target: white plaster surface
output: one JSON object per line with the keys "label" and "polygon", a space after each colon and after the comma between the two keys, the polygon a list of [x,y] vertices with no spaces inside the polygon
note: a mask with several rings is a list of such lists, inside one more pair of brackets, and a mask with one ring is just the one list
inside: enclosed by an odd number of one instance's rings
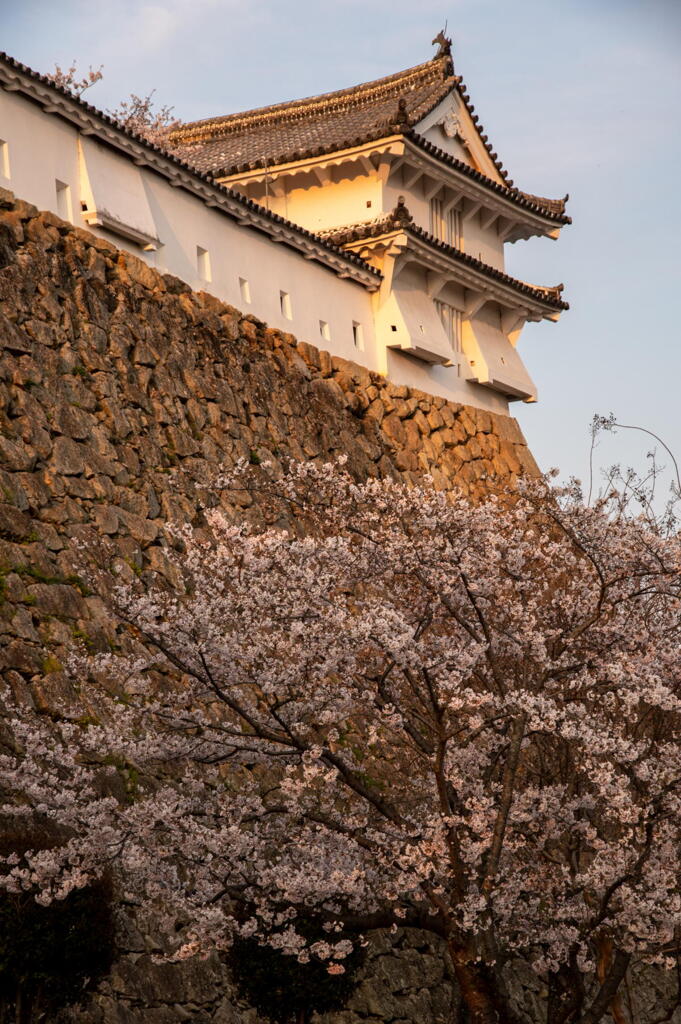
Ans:
{"label": "white plaster surface", "polygon": [[[486,387],[470,382],[468,369],[455,354],[425,288],[425,272],[401,274],[393,291],[385,287],[373,295],[361,282],[340,275],[289,245],[276,242],[247,223],[241,223],[182,187],[173,187],[165,177],[91,135],[85,137],[59,114],[47,112],[25,95],[0,89],[0,139],[6,142],[6,177],[0,165],[0,184],[36,206],[60,214],[56,182],[69,186],[73,223],[112,241],[160,270],[178,276],[196,290],[204,290],[274,326],[327,349],[334,355],[361,361],[368,368],[435,395],[502,413],[509,411],[499,357],[487,375]],[[325,182],[270,197],[270,209],[312,230],[377,217],[396,205],[399,183],[387,187],[380,173],[368,174],[336,169]],[[513,364],[513,392],[525,369],[507,337],[499,329],[493,338],[487,328],[470,332],[480,353],[485,346],[496,353],[507,351]],[[407,202],[419,225],[428,228],[429,210],[422,183],[417,183]],[[484,258],[493,265],[503,264],[502,245],[491,230],[474,244],[486,246]],[[134,230],[154,240],[152,250],[126,236],[124,229]],[[107,212],[114,221],[91,224],[93,210]],[[290,319],[282,314],[280,292],[290,295]],[[464,289],[453,286],[454,307],[463,308]],[[353,324],[361,326],[362,350],[355,346]],[[434,365],[431,359],[452,360],[452,366]],[[464,238],[476,230],[473,222],[464,228]],[[200,269],[197,249],[207,252]],[[395,343],[411,355],[393,351]]]}

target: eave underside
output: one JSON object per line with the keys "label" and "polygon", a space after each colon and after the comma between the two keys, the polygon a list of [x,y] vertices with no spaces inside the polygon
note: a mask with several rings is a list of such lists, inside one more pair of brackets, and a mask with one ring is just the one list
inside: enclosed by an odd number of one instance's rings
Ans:
{"label": "eave underside", "polygon": [[218,179],[226,185],[238,189],[259,203],[265,203],[268,193],[280,197],[292,189],[322,186],[356,173],[382,177],[384,181],[409,191],[420,182],[427,197],[446,192],[449,205],[485,210],[484,227],[488,227],[500,218],[499,232],[503,240],[511,242],[540,235],[556,238],[562,226],[572,221],[559,209],[564,209],[565,200],[545,200],[546,204],[554,204],[555,209],[549,210],[540,204],[537,196],[532,202],[517,190],[510,190],[493,181],[463,162],[447,155],[420,137],[396,134],[321,155],[310,156],[276,166],[262,167]]}

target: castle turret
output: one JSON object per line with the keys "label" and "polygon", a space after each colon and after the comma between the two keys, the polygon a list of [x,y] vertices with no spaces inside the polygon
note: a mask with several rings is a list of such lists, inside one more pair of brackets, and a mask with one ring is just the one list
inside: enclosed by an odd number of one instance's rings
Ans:
{"label": "castle turret", "polygon": [[508,176],[484,132],[461,77],[455,74],[450,41],[440,32],[435,58],[406,71],[344,90],[185,125],[173,134],[184,158],[205,173],[290,220],[356,254],[381,271],[382,283],[373,300],[374,333],[384,373],[405,383],[416,371],[403,355],[447,368],[436,375],[487,387],[510,399],[535,400],[536,389],[515,347],[525,322],[557,319],[566,306],[561,287],[534,286],[511,278],[504,270],[504,244],[540,235],[556,239],[562,226],[570,222],[563,199],[546,199],[520,191]]}

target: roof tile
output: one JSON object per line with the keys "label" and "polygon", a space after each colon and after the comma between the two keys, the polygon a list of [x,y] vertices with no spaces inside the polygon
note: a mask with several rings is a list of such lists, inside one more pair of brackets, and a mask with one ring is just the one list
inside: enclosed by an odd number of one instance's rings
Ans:
{"label": "roof tile", "polygon": [[172,134],[173,143],[181,145],[182,156],[201,170],[220,176],[259,166],[284,162],[310,155],[317,149],[324,152],[363,142],[368,135],[379,137],[415,123],[444,97],[455,84],[451,59],[447,54],[405,71],[344,90],[184,125]]}

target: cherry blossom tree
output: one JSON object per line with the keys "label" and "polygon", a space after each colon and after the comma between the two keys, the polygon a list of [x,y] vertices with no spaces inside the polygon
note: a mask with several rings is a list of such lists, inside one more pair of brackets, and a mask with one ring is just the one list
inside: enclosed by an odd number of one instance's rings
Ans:
{"label": "cherry blossom tree", "polygon": [[[612,411],[608,416],[597,414],[593,417],[590,426],[591,441],[589,455],[589,467],[587,504],[590,504],[595,485],[594,472],[594,456],[602,435],[615,434],[622,430],[637,432],[653,440],[654,444],[646,454],[646,467],[643,471],[616,463],[601,471],[600,495],[617,493],[620,505],[628,506],[637,505],[641,514],[656,520],[659,527],[666,520],[668,529],[673,529],[677,521],[679,505],[681,501],[681,470],[673,451],[660,436],[648,429],[636,424],[624,424],[619,422]],[[669,460],[670,465],[666,466],[658,461],[658,445]],[[666,495],[660,485],[666,483]]]}
{"label": "cherry blossom tree", "polygon": [[85,91],[93,86],[103,78],[102,64],[96,69],[89,65],[88,73],[79,78],[79,74],[76,60],[74,59],[70,67],[65,70],[57,63],[53,72],[46,77],[56,85],[72,93],[77,97],[81,97]]}
{"label": "cherry blossom tree", "polygon": [[[250,492],[267,522],[288,524],[257,530],[207,511],[208,530],[172,529],[177,589],[132,578],[115,589],[115,609],[131,639],[128,652],[76,658],[72,667],[86,714],[78,721],[49,722],[15,709],[10,724],[15,746],[0,759],[4,815],[49,819],[65,836],[61,845],[5,860],[1,884],[9,890],[33,889],[48,903],[112,869],[127,900],[162,909],[174,957],[182,959],[251,935],[305,960],[317,956],[339,973],[355,939],[375,927],[426,929],[442,938],[470,1021],[479,1024],[515,1021],[508,975],[520,960],[546,983],[548,1024],[597,1024],[609,1011],[622,1021],[618,994],[630,964],[643,962],[669,969],[677,963],[681,922],[681,547],[678,534],[625,514],[615,498],[587,508],[576,491],[529,483],[511,500],[490,499],[474,507],[431,489],[373,480],[359,485],[335,466],[292,466],[280,481],[245,467],[223,486]],[[310,942],[295,923],[313,914],[327,937]]]}
{"label": "cherry blossom tree", "polygon": [[174,148],[170,138],[172,132],[181,126],[181,121],[173,116],[173,107],[166,105],[156,108],[153,99],[155,89],[144,97],[132,93],[127,101],[121,101],[117,108],[106,112],[126,128],[136,133],[155,145],[172,152]]}
{"label": "cherry blossom tree", "polygon": [[[170,139],[171,133],[181,126],[181,121],[173,116],[173,107],[166,105],[155,107],[153,90],[144,97],[131,93],[128,99],[120,102],[116,108],[107,111],[108,115],[116,120],[125,128],[139,135],[153,144],[170,152],[175,149]],[[75,59],[69,68],[64,71],[58,64],[48,77],[53,83],[80,98],[84,92],[98,83],[103,77],[102,65],[97,69],[89,68],[88,73],[80,77]]]}

